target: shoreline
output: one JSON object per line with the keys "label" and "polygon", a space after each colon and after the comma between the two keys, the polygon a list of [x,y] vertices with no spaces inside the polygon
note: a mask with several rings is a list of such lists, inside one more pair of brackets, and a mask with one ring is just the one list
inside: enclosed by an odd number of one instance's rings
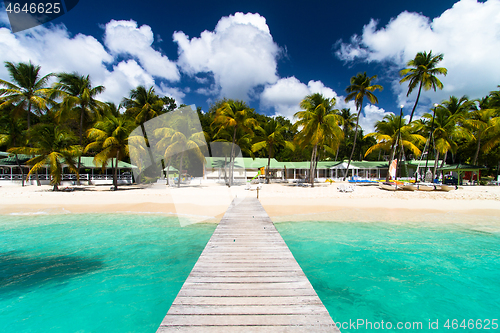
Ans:
{"label": "shoreline", "polygon": [[[385,191],[373,186],[357,186],[353,193],[337,192],[337,182],[332,185],[320,185],[314,188],[307,188],[282,184],[263,185],[259,193],[259,200],[268,214],[274,222],[303,221],[374,222],[421,222],[483,224],[500,226],[500,186],[472,186],[449,192],[393,192]],[[203,222],[210,223],[218,223],[234,198],[243,198],[247,196],[256,196],[256,191],[245,190],[243,186],[235,186],[230,189],[216,184],[205,184],[191,187],[171,188],[159,185],[129,188],[121,191],[109,191],[109,187],[82,187],[87,190],[76,190],[72,192],[50,192],[50,186],[0,187],[0,215],[58,214],[75,213],[116,213],[177,215],[187,223]]]}

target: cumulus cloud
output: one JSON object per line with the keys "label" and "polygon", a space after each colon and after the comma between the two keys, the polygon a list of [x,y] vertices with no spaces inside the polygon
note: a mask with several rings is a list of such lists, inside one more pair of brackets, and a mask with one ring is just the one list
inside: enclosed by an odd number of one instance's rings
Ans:
{"label": "cumulus cloud", "polygon": [[391,112],[387,112],[383,109],[371,104],[369,104],[363,107],[364,114],[361,115],[359,119],[359,124],[363,130],[364,134],[366,134],[374,132],[374,126],[377,121],[382,121],[383,117],[389,114],[394,114]]}
{"label": "cumulus cloud", "polygon": [[[320,81],[310,80],[307,85],[301,82],[297,78],[293,77],[279,79],[275,84],[267,85],[261,95],[261,107],[265,109],[274,109],[276,115],[280,115],[292,120],[295,113],[301,110],[299,104],[306,96],[315,93],[319,93],[328,98],[336,98],[336,103],[335,108],[339,109],[346,108],[350,109],[351,113],[358,113],[354,101],[345,102],[345,96],[338,95],[335,91],[325,85]],[[391,113],[383,109],[371,104],[366,104],[363,108],[359,123],[365,134],[369,133],[374,131],[375,122],[380,120],[386,115]]]}
{"label": "cumulus cloud", "polygon": [[[155,77],[172,80],[179,80],[179,74],[175,66],[165,57],[151,48],[150,39],[153,35],[148,25],[137,28],[136,22],[112,21],[106,27],[106,34],[105,39],[107,48],[94,37],[81,34],[71,36],[64,25],[44,25],[14,34],[9,29],[0,27],[0,61],[21,62],[30,62],[41,66],[42,76],[51,72],[77,72],[83,75],[90,75],[93,85],[103,85],[107,88],[104,93],[98,96],[100,100],[119,103],[131,90],[139,85],[155,86],[157,93],[174,97],[178,103],[182,103],[184,93],[178,89],[168,87],[163,83],[156,84]],[[2,79],[10,80],[8,72],[4,66],[0,66],[0,75]],[[134,59],[118,61],[118,54],[130,54]],[[0,25],[6,26],[6,15],[0,15]],[[126,34],[128,38],[129,47],[123,45],[123,39]],[[142,51],[137,49],[143,47]]]}
{"label": "cumulus cloud", "polygon": [[[474,0],[460,0],[451,8],[432,20],[420,14],[404,12],[393,19],[384,27],[378,29],[376,21],[372,20],[364,27],[361,35],[354,35],[348,43],[337,42],[337,56],[344,61],[359,60],[369,62],[378,62],[387,61],[400,69],[419,52],[432,50],[434,54],[443,53],[445,58],[439,65],[448,69],[448,76],[438,76],[445,86],[443,90],[423,92],[422,103],[419,113],[426,112],[431,104],[446,99],[451,95],[461,96],[466,94],[471,98],[476,98],[484,96],[496,88],[500,81],[500,67],[498,63],[498,54],[500,54],[500,21],[497,16],[500,11],[500,0],[489,0],[485,2],[478,2]],[[399,85],[399,78],[394,78],[393,90],[398,96],[398,102],[413,102],[416,97],[416,92],[406,98],[407,85]]]}
{"label": "cumulus cloud", "polygon": [[277,82],[277,58],[280,52],[278,45],[274,42],[264,17],[257,14],[251,14],[235,13],[237,14],[221,18],[213,31],[203,31],[200,36],[191,38],[182,32],[174,32],[173,37],[179,48],[179,57],[178,64],[185,73],[193,76],[199,73],[209,73],[213,74],[216,86],[221,88],[199,91],[205,93],[220,91],[221,96],[231,98],[248,100],[253,95],[255,87],[266,84],[271,84]]}
{"label": "cumulus cloud", "polygon": [[146,25],[138,27],[136,21],[119,21],[111,20],[105,27],[104,43],[113,54],[126,54],[138,59],[144,69],[155,76],[172,81],[177,81],[181,78],[177,68],[174,62],[170,61],[168,58],[152,48],[152,44],[154,41],[154,35],[150,27]]}

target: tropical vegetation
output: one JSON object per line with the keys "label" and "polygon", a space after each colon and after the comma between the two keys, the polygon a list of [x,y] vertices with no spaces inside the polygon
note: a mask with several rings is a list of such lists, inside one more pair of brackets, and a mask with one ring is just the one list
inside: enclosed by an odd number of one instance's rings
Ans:
{"label": "tropical vegetation", "polygon": [[[369,76],[364,72],[354,75],[347,86],[345,102],[354,101],[353,107],[337,110],[338,100],[316,93],[305,96],[298,106],[293,119],[265,115],[252,108],[244,101],[224,98],[214,101],[208,110],[196,110],[202,128],[187,123],[182,129],[174,121],[148,132],[147,123],[180,107],[172,97],[158,95],[153,87],[139,86],[128,92],[119,105],[98,100],[105,87],[93,85],[90,76],[80,73],[50,73],[43,76],[41,67],[30,63],[5,63],[10,80],[0,79],[0,150],[10,152],[17,162],[23,181],[46,167],[50,170],[51,182],[55,191],[62,180],[63,168],[78,175],[83,171],[80,161],[83,154],[94,157],[94,164],[103,169],[113,166],[113,189],[118,187],[118,160],[130,162],[130,147],[141,149],[151,169],[135,181],[152,181],[160,173],[168,174],[171,167],[178,173],[177,187],[181,185],[182,174],[188,172],[197,176],[194,166],[203,165],[209,149],[215,149],[216,145],[205,146],[205,142],[223,142],[226,146],[224,167],[229,167],[228,186],[232,185],[236,156],[241,153],[245,157],[267,158],[266,183],[270,181],[271,158],[286,162],[310,160],[307,180],[313,187],[318,160],[346,160],[349,168],[352,159],[385,160],[418,158],[424,156],[433,159],[432,172],[436,174],[440,163],[466,163],[485,166],[486,170],[483,174],[496,175],[500,166],[500,87],[479,99],[451,96],[426,111],[416,109],[423,90],[442,89],[444,84],[437,77],[448,74],[446,68],[439,66],[445,56],[429,52],[418,53],[401,72],[400,84],[408,84],[407,96],[417,92],[409,121],[396,114],[387,114],[376,122],[374,131],[365,135],[360,125],[366,101],[372,104],[379,103],[375,93],[383,87],[375,83],[377,75]],[[30,170],[25,173],[20,156]]]}

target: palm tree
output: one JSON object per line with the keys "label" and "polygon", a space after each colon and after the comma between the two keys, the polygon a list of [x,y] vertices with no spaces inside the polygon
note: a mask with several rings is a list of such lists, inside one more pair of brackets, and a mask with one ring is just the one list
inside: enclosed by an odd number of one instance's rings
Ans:
{"label": "palm tree", "polygon": [[200,147],[206,147],[205,134],[203,131],[197,131],[196,127],[190,122],[190,118],[184,118],[180,117],[177,119],[171,119],[169,127],[165,127],[159,128],[154,131],[154,135],[161,138],[156,145],[156,149],[164,152],[164,157],[169,166],[174,157],[180,155],[179,162],[179,174],[177,187],[180,187],[184,156],[188,152],[193,153],[195,157],[204,163],[205,159],[202,148]]}
{"label": "palm tree", "polygon": [[17,116],[27,110],[27,126],[30,130],[31,120],[32,106],[35,106],[38,112],[46,108],[47,102],[47,96],[51,93],[51,89],[46,87],[49,78],[55,74],[51,73],[40,78],[40,66],[36,66],[31,63],[20,63],[14,64],[10,62],[5,62],[5,66],[9,73],[13,83],[0,79],[0,85],[5,87],[0,90],[0,97],[3,97],[0,106],[1,110],[11,105],[14,106],[14,115]]}
{"label": "palm tree", "polygon": [[381,91],[384,89],[381,85],[374,85],[370,84],[378,77],[376,75],[368,77],[365,71],[363,74],[359,73],[351,78],[350,85],[345,89],[348,94],[345,99],[346,102],[354,100],[358,111],[357,115],[354,139],[353,147],[348,161],[347,170],[344,176],[344,180],[345,182],[348,172],[349,168],[355,149],[358,131],[359,124],[359,120],[362,109],[364,97],[367,97],[371,103],[378,103],[378,98],[372,93],[377,89]]}
{"label": "palm tree", "polygon": [[122,104],[126,109],[126,115],[134,119],[136,123],[140,126],[145,140],[150,160],[151,160],[152,171],[155,175],[157,172],[157,168],[151,149],[146,131],[144,125],[144,123],[162,114],[163,112],[164,103],[160,97],[156,94],[153,85],[148,90],[143,86],[138,86],[138,87],[130,91],[130,98],[123,98]]}
{"label": "palm tree", "polygon": [[122,115],[117,117],[109,113],[104,119],[96,122],[92,128],[87,131],[87,136],[92,142],[87,145],[84,152],[93,151],[98,151],[94,158],[94,162],[97,166],[101,165],[104,170],[107,167],[108,161],[115,159],[113,177],[113,184],[114,190],[118,189],[117,174],[119,161],[129,154],[129,150],[128,141],[129,135],[135,126],[133,122]]}
{"label": "palm tree", "polygon": [[495,109],[490,107],[490,102],[488,96],[477,101],[478,105],[476,109],[472,110],[468,115],[467,119],[466,119],[463,124],[473,129],[475,138],[477,142],[475,155],[474,157],[473,164],[476,165],[479,156],[479,152],[481,148],[481,141],[492,128],[494,128],[499,118]]}
{"label": "palm tree", "polygon": [[416,100],[411,113],[409,123],[411,123],[416,107],[418,103],[422,88],[427,91],[433,88],[435,92],[437,88],[442,89],[444,84],[435,76],[441,74],[447,76],[447,69],[442,67],[436,67],[439,62],[443,60],[443,54],[433,55],[431,50],[428,54],[425,50],[424,52],[418,52],[413,60],[408,61],[407,66],[410,67],[400,71],[400,76],[403,76],[399,83],[409,82],[407,96],[408,97],[416,87],[418,85],[419,86]]}
{"label": "palm tree", "polygon": [[312,186],[314,186],[314,177],[318,152],[318,147],[323,148],[334,154],[343,137],[343,133],[339,126],[342,121],[342,119],[333,108],[336,102],[334,98],[329,99],[318,93],[306,96],[301,102],[300,107],[304,110],[298,112],[293,116],[299,119],[295,124],[296,128],[302,128],[295,138],[298,145],[303,148],[309,144],[313,146],[311,157],[309,180]]}
{"label": "palm tree", "polygon": [[[458,139],[473,140],[474,137],[470,131],[465,127],[456,125],[464,121],[464,115],[461,113],[452,114],[443,104],[436,106],[433,126],[431,135],[436,153],[434,167],[432,174],[432,179],[436,174],[440,154],[446,154],[449,150],[453,153],[457,152],[458,146],[456,142]],[[432,116],[429,112],[422,116],[427,119],[426,128],[431,122]],[[431,129],[427,128],[430,133]]]}
{"label": "palm tree", "polygon": [[464,116],[471,110],[475,109],[476,106],[474,101],[469,100],[467,96],[463,95],[460,99],[455,96],[450,96],[449,99],[441,102],[441,105],[447,109],[449,110],[452,115],[459,114],[464,115]]}
{"label": "palm tree", "polygon": [[[347,139],[349,135],[349,134],[356,125],[357,121],[357,117],[356,114],[351,113],[349,108],[344,108],[340,110],[340,115],[342,118],[342,127],[344,134],[345,146],[347,149]],[[337,157],[339,149],[337,149],[335,160],[337,160]]]}
{"label": "palm tree", "polygon": [[253,110],[248,107],[245,102],[236,100],[236,101],[229,99],[222,104],[216,111],[215,117],[211,125],[213,127],[219,124],[219,128],[216,137],[220,136],[221,133],[227,129],[231,129],[233,130],[230,160],[230,173],[229,186],[232,186],[234,164],[235,146],[237,130],[239,129],[253,136],[253,128],[258,127],[258,122],[250,116]]}
{"label": "palm tree", "polygon": [[32,173],[37,173],[40,169],[48,165],[51,177],[51,185],[53,185],[53,191],[57,191],[62,178],[62,174],[63,164],[67,166],[70,170],[76,174],[79,180],[79,176],[75,158],[81,155],[81,147],[73,144],[76,142],[76,137],[70,131],[54,122],[52,123],[41,123],[34,126],[29,135],[31,137],[34,147],[18,147],[9,149],[8,151],[17,154],[35,155],[36,156],[27,161],[31,168],[28,174],[29,177]]}
{"label": "palm tree", "polygon": [[[390,166],[394,158],[397,146],[403,149],[408,149],[416,155],[420,155],[421,152],[418,146],[426,141],[425,137],[419,134],[415,134],[411,125],[406,124],[406,120],[400,116],[397,116],[393,114],[385,115],[382,121],[378,121],[375,125],[375,132],[365,135],[365,138],[370,137],[374,137],[378,142],[366,151],[365,156],[377,150],[389,151],[389,166]],[[387,174],[386,181],[389,181],[389,174]]]}
{"label": "palm tree", "polygon": [[[53,87],[55,91],[55,96],[62,97],[63,101],[62,102],[60,111],[58,115],[61,120],[68,116],[66,114],[75,112],[79,118],[79,142],[82,151],[84,148],[83,138],[84,126],[84,119],[93,120],[97,114],[103,103],[95,99],[97,95],[103,92],[106,89],[102,86],[92,87],[92,84],[89,75],[85,76],[77,73],[62,73],[57,74],[58,82],[54,83]],[[81,155],[78,158],[78,170],[81,166]]]}
{"label": "palm tree", "polygon": [[295,147],[292,142],[286,141],[283,135],[287,128],[279,123],[276,119],[272,118],[269,122],[265,123],[263,127],[258,127],[257,130],[260,134],[257,135],[255,142],[252,146],[252,151],[255,152],[265,149],[268,153],[268,163],[266,175],[266,183],[269,184],[269,179],[270,161],[273,156],[275,148],[281,146],[294,150]]}
{"label": "palm tree", "polygon": [[[456,125],[458,126],[467,125],[467,119],[469,111],[476,108],[474,101],[469,100],[467,96],[463,95],[460,99],[455,96],[450,96],[448,100],[441,101],[441,107],[445,108],[449,111],[451,115],[457,115],[457,121]],[[447,158],[448,151],[446,151],[440,167],[443,167],[445,162]]]}
{"label": "palm tree", "polygon": [[[2,114],[0,120],[0,146],[6,146],[8,149],[20,146],[26,145],[26,136],[25,123],[22,119],[18,118],[13,115],[12,109],[11,112]],[[17,152],[15,156],[15,158],[17,165],[21,172],[22,185],[24,188],[24,171],[20,163]]]}

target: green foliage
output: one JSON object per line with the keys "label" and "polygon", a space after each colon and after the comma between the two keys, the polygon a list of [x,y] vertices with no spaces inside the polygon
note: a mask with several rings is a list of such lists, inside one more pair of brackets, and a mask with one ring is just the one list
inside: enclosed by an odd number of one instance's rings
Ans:
{"label": "green foliage", "polygon": [[400,76],[404,77],[400,81],[400,83],[408,82],[408,89],[407,96],[409,96],[418,84],[419,87],[417,97],[413,108],[411,112],[409,123],[413,120],[413,116],[420,97],[421,89],[428,90],[432,89],[436,92],[436,88],[443,89],[443,85],[436,75],[447,75],[447,68],[436,67],[443,59],[443,54],[433,55],[431,50],[428,54],[425,50],[424,52],[418,52],[414,59],[408,61],[407,66],[410,67],[400,71]]}

